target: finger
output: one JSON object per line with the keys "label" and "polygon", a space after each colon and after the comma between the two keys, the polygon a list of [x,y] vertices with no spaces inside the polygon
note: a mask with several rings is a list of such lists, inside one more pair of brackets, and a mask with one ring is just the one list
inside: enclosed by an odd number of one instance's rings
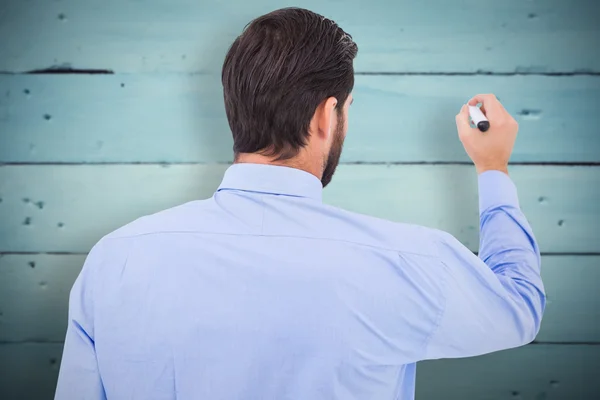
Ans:
{"label": "finger", "polygon": [[478,94],[469,100],[468,104],[474,106],[479,103],[481,103],[481,110],[488,118],[492,118],[501,116],[505,111],[503,107],[497,99],[495,95],[491,94]]}
{"label": "finger", "polygon": [[479,103],[485,104],[486,103],[491,103],[495,98],[496,100],[495,95],[491,94],[477,94],[466,103],[473,106]]}
{"label": "finger", "polygon": [[468,107],[465,103],[461,108],[459,112],[456,116],[456,120],[457,128],[459,135],[460,136],[468,135],[475,129],[471,127],[469,120],[470,116],[469,114]]}
{"label": "finger", "polygon": [[484,105],[482,104],[481,103],[480,109],[485,116],[486,114],[486,110]]}
{"label": "finger", "polygon": [[485,116],[486,114],[486,110],[482,97],[487,95],[477,95],[469,100],[467,103],[467,105],[472,106],[477,106],[477,104],[481,104],[480,109]]}

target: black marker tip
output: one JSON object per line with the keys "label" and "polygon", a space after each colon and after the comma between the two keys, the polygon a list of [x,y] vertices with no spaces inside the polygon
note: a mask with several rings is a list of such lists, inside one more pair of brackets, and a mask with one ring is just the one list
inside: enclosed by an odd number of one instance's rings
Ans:
{"label": "black marker tip", "polygon": [[485,132],[489,129],[490,125],[489,121],[482,121],[478,122],[477,126],[480,131]]}

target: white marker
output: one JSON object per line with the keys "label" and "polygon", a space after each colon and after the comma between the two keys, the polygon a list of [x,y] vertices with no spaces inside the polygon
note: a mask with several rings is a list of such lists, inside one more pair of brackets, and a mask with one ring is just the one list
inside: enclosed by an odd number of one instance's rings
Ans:
{"label": "white marker", "polygon": [[488,130],[490,126],[490,124],[487,118],[486,117],[477,106],[470,106],[469,104],[469,112],[474,124],[475,124],[480,131],[484,132]]}

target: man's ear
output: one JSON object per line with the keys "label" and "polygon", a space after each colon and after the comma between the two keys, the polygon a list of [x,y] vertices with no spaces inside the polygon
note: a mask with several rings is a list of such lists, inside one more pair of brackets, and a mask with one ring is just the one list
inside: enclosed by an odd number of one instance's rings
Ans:
{"label": "man's ear", "polygon": [[321,138],[325,140],[329,140],[331,135],[333,134],[333,130],[335,122],[334,120],[336,115],[336,106],[338,106],[338,100],[334,97],[330,97],[323,101],[317,110],[317,114],[318,134]]}

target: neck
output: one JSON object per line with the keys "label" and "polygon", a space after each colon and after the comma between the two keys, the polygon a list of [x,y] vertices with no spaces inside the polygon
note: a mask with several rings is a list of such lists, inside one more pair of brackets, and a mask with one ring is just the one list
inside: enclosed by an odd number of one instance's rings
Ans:
{"label": "neck", "polygon": [[299,169],[312,174],[320,180],[322,177],[322,165],[318,165],[318,163],[310,162],[306,153],[301,151],[301,153],[295,157],[287,160],[275,160],[275,157],[269,157],[254,153],[239,153],[236,157],[234,163],[249,163],[282,166]]}

